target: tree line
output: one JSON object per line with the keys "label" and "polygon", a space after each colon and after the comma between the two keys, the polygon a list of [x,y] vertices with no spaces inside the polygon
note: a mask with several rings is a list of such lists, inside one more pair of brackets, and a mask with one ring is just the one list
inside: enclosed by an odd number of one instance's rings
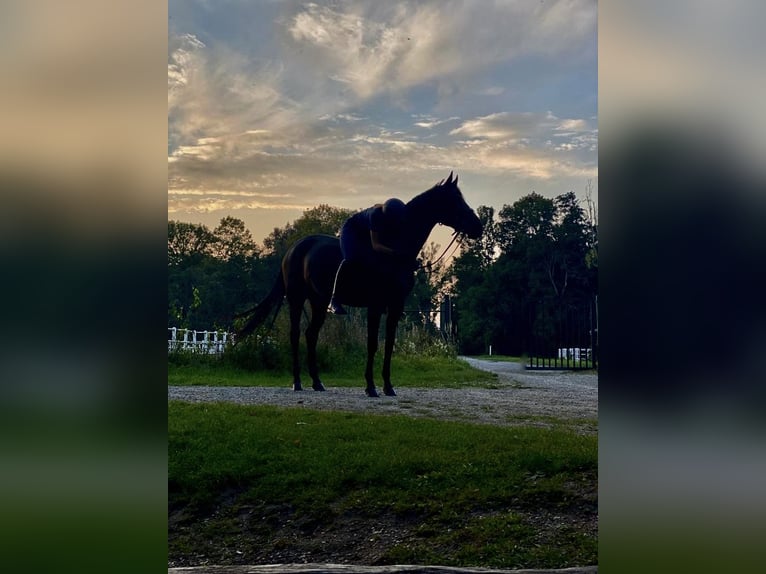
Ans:
{"label": "tree line", "polygon": [[454,260],[449,270],[460,351],[467,354],[486,353],[490,344],[497,354],[522,355],[530,352],[534,346],[542,346],[550,355],[566,317],[578,316],[580,334],[576,334],[580,340],[592,341],[597,335],[595,318],[598,289],[598,233],[597,214],[588,184],[584,208],[572,191],[550,199],[533,192],[510,205],[504,205],[497,214],[492,207],[481,206],[476,210],[485,228],[480,239],[467,241],[461,255]]}
{"label": "tree line", "polygon": [[[406,302],[404,324],[417,324],[436,332],[436,312],[445,295],[450,295],[455,332],[451,333],[462,354],[486,354],[489,344],[497,354],[521,355],[529,352],[534,340],[543,340],[550,347],[567,312],[590,313],[586,336],[594,336],[593,316],[598,295],[598,223],[589,185],[583,203],[571,191],[549,200],[534,192],[495,212],[493,207],[481,206],[476,209],[484,227],[482,236],[475,240],[464,240],[461,252],[448,266],[438,259],[442,249],[430,242],[419,255],[425,266],[417,271],[415,288]],[[279,271],[282,257],[293,242],[306,235],[316,233],[335,235],[353,211],[321,204],[305,211],[296,221],[272,230],[259,245],[241,219],[225,216],[213,230],[202,224],[168,221],[168,326],[202,330],[217,329],[234,330],[234,315],[255,305],[269,291]]]}

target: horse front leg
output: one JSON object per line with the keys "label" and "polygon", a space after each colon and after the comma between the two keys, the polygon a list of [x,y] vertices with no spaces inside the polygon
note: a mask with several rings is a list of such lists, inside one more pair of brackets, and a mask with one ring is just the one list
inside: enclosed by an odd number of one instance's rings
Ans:
{"label": "horse front leg", "polygon": [[292,355],[293,387],[293,391],[303,391],[300,375],[300,359],[299,355],[300,333],[300,328],[301,316],[303,309],[303,303],[299,304],[290,303],[290,342]]}
{"label": "horse front leg", "polygon": [[384,351],[384,356],[382,374],[384,382],[384,394],[388,396],[396,396],[396,393],[391,382],[391,362],[397,327],[400,318],[403,310],[403,306],[390,306],[387,313],[386,324],[386,331]]}
{"label": "horse front leg", "polygon": [[367,348],[367,361],[365,373],[366,387],[365,393],[370,397],[380,397],[375,386],[373,374],[374,359],[378,346],[378,333],[382,312],[379,308],[368,308],[367,327],[368,335]]}

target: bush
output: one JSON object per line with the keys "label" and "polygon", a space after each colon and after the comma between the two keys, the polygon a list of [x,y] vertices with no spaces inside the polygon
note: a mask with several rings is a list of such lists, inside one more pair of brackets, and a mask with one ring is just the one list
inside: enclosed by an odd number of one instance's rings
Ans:
{"label": "bush", "polygon": [[439,332],[421,325],[414,324],[401,327],[397,339],[395,351],[399,355],[411,357],[442,357],[453,358],[457,357],[457,350],[454,344],[444,339]]}
{"label": "bush", "polygon": [[217,365],[222,363],[222,355],[216,354],[211,354],[198,352],[191,349],[183,349],[179,348],[168,352],[168,363],[179,366],[190,365]]}
{"label": "bush", "polygon": [[279,371],[289,370],[291,363],[289,344],[286,334],[283,334],[276,329],[269,331],[261,329],[249,337],[226,349],[222,357],[224,364],[252,371],[262,370]]}

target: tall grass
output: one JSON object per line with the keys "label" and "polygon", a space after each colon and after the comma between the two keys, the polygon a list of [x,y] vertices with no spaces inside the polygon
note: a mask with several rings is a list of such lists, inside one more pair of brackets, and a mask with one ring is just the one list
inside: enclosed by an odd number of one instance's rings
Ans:
{"label": "tall grass", "polygon": [[[289,322],[286,314],[282,313],[272,327],[262,327],[250,337],[229,348],[220,356],[177,351],[169,354],[168,381],[170,385],[260,386],[284,386],[292,381],[292,356],[289,341]],[[472,368],[466,363],[457,359],[456,347],[443,339],[435,329],[401,321],[398,327],[392,364],[394,386],[452,388],[467,385],[486,385],[495,380],[495,375]],[[358,309],[350,309],[349,315],[344,317],[329,316],[320,334],[317,356],[319,372],[325,384],[331,387],[354,387],[362,385],[367,353],[367,336],[366,313]],[[380,383],[383,354],[384,324],[379,330],[379,347],[374,368],[376,381]],[[307,371],[304,331],[308,323],[304,316],[301,328],[300,359],[304,377]]]}
{"label": "tall grass", "polygon": [[[290,372],[292,359],[289,337],[289,318],[283,311],[277,318],[273,326],[263,326],[248,338],[229,348],[221,357],[191,354],[180,351],[169,354],[169,363],[176,365],[214,365],[254,371]],[[317,348],[317,361],[320,372],[329,373],[345,372],[364,364],[367,354],[367,333],[366,312],[359,309],[351,309],[346,317],[329,316],[320,332]],[[444,340],[433,328],[400,322],[397,331],[394,355],[407,358],[422,357],[456,358],[457,354],[455,345]],[[300,348],[301,358],[305,361],[306,354],[304,333],[308,323],[306,315],[302,318]],[[385,316],[379,331],[379,351],[382,356],[385,324]]]}

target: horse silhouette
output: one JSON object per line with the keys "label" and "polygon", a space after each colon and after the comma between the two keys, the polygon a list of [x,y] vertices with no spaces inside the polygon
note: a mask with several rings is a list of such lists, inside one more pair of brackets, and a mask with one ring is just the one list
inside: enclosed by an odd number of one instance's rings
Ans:
{"label": "horse silhouette", "polygon": [[[367,330],[366,395],[378,398],[373,376],[374,357],[378,349],[378,333],[382,314],[387,313],[384,358],[382,372],[385,395],[396,396],[391,380],[391,361],[397,324],[403,312],[405,299],[413,288],[417,257],[435,225],[442,224],[453,228],[455,232],[475,239],[481,236],[482,224],[474,211],[467,205],[457,184],[458,178],[451,172],[448,178],[407,202],[408,222],[398,241],[402,257],[384,259],[378,257],[378,265],[368,266],[347,262],[343,265],[336,289],[336,300],[345,305],[367,308]],[[269,294],[254,308],[239,315],[249,319],[237,334],[238,341],[252,333],[273,312],[277,313],[286,296],[290,312],[290,341],[292,353],[293,390],[302,391],[299,354],[300,322],[306,299],[310,303],[311,317],[305,333],[309,374],[315,391],[326,390],[318,374],[316,349],[320,330],[325,320],[336,274],[342,258],[339,238],[327,235],[310,235],[299,240],[291,246],[283,258],[280,271]]]}

